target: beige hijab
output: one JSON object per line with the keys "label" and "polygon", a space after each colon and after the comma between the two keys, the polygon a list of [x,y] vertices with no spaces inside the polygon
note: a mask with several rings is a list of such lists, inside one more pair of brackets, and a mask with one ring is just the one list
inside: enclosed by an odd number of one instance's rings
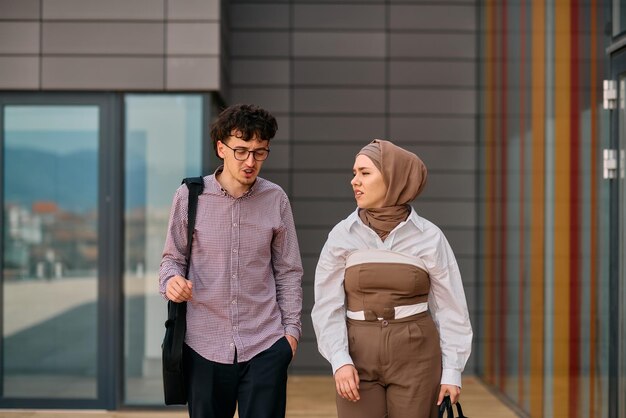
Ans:
{"label": "beige hijab", "polygon": [[410,212],[408,204],[418,196],[425,186],[427,175],[427,170],[425,165],[417,155],[395,145],[388,141],[376,139],[359,151],[358,155],[364,155],[370,158],[382,175],[387,191],[382,208],[367,208],[359,210],[359,215],[362,221],[371,228],[384,240],[397,225],[407,219]]}

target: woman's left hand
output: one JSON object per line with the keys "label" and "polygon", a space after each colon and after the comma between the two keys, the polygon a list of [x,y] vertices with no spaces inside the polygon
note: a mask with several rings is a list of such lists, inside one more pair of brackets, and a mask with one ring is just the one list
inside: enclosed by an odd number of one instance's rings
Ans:
{"label": "woman's left hand", "polygon": [[440,390],[439,396],[438,398],[437,405],[441,404],[443,400],[445,395],[448,394],[450,398],[452,404],[456,403],[460,396],[461,388],[455,385],[442,384]]}

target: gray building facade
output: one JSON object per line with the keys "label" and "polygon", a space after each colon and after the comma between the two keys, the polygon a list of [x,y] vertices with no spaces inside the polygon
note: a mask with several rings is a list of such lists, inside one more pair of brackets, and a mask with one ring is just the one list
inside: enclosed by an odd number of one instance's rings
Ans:
{"label": "gray building facade", "polygon": [[[315,263],[329,230],[356,208],[349,184],[355,152],[374,138],[388,139],[420,155],[430,170],[427,187],[414,205],[418,213],[441,226],[457,256],[472,317],[480,310],[476,296],[476,208],[477,17],[475,1],[319,1],[113,0],[0,0],[0,145],[2,149],[3,257],[0,308],[3,326],[0,407],[29,406],[108,408],[162,404],[159,353],[166,305],[157,293],[156,276],[172,194],[183,176],[210,173],[217,165],[208,136],[208,124],[223,105],[241,102],[257,103],[275,114],[280,126],[262,175],[284,187],[292,202],[304,265],[304,335],[290,372],[294,374],[327,374],[331,369],[318,353],[310,320]],[[62,326],[79,318],[84,322],[73,327]],[[35,348],[46,335],[45,350]],[[58,389],[70,381],[71,391]],[[63,167],[85,167],[70,172]]]}

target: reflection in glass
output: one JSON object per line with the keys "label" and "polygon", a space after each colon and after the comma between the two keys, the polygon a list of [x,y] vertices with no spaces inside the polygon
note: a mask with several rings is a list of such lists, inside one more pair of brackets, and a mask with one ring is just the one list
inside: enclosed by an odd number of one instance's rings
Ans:
{"label": "reflection in glass", "polygon": [[3,163],[4,193],[3,223],[4,245],[2,270],[3,278],[3,388],[5,397],[54,398],[95,398],[97,394],[97,314],[96,310],[98,250],[98,162],[99,110],[97,106],[6,106],[4,110],[4,159]]}
{"label": "reflection in glass", "polygon": [[125,225],[125,273],[124,277],[125,299],[125,401],[129,404],[163,404],[160,347],[164,332],[163,324],[166,317],[166,304],[158,293],[158,270],[164,243],[172,197],[183,177],[201,175],[202,97],[198,95],[126,95],[125,100]]}

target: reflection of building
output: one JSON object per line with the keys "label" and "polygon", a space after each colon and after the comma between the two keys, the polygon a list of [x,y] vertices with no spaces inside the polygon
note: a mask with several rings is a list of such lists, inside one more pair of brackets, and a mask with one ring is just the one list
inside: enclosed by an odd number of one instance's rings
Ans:
{"label": "reflection of building", "polygon": [[146,264],[145,260],[146,230],[145,208],[135,208],[128,211],[126,215],[126,226],[125,231],[126,237],[126,241],[128,248],[126,251],[126,271],[136,271],[138,276],[143,276],[143,272]]}
{"label": "reflection of building", "polygon": [[30,212],[19,206],[14,204],[5,206],[4,217],[5,232],[4,243],[4,276],[5,280],[9,279],[24,278],[28,271],[28,264],[30,260],[30,246],[40,244],[42,240],[41,219],[37,217],[31,216]]}
{"label": "reflection of building", "polygon": [[17,204],[10,204],[7,211],[8,236],[5,242],[7,246],[5,262],[5,269],[14,270],[13,277],[25,279],[32,278],[48,278],[66,276],[80,276],[86,273],[94,275],[98,258],[96,213],[74,214],[61,210],[56,203],[47,201],[33,202],[31,211]]}

